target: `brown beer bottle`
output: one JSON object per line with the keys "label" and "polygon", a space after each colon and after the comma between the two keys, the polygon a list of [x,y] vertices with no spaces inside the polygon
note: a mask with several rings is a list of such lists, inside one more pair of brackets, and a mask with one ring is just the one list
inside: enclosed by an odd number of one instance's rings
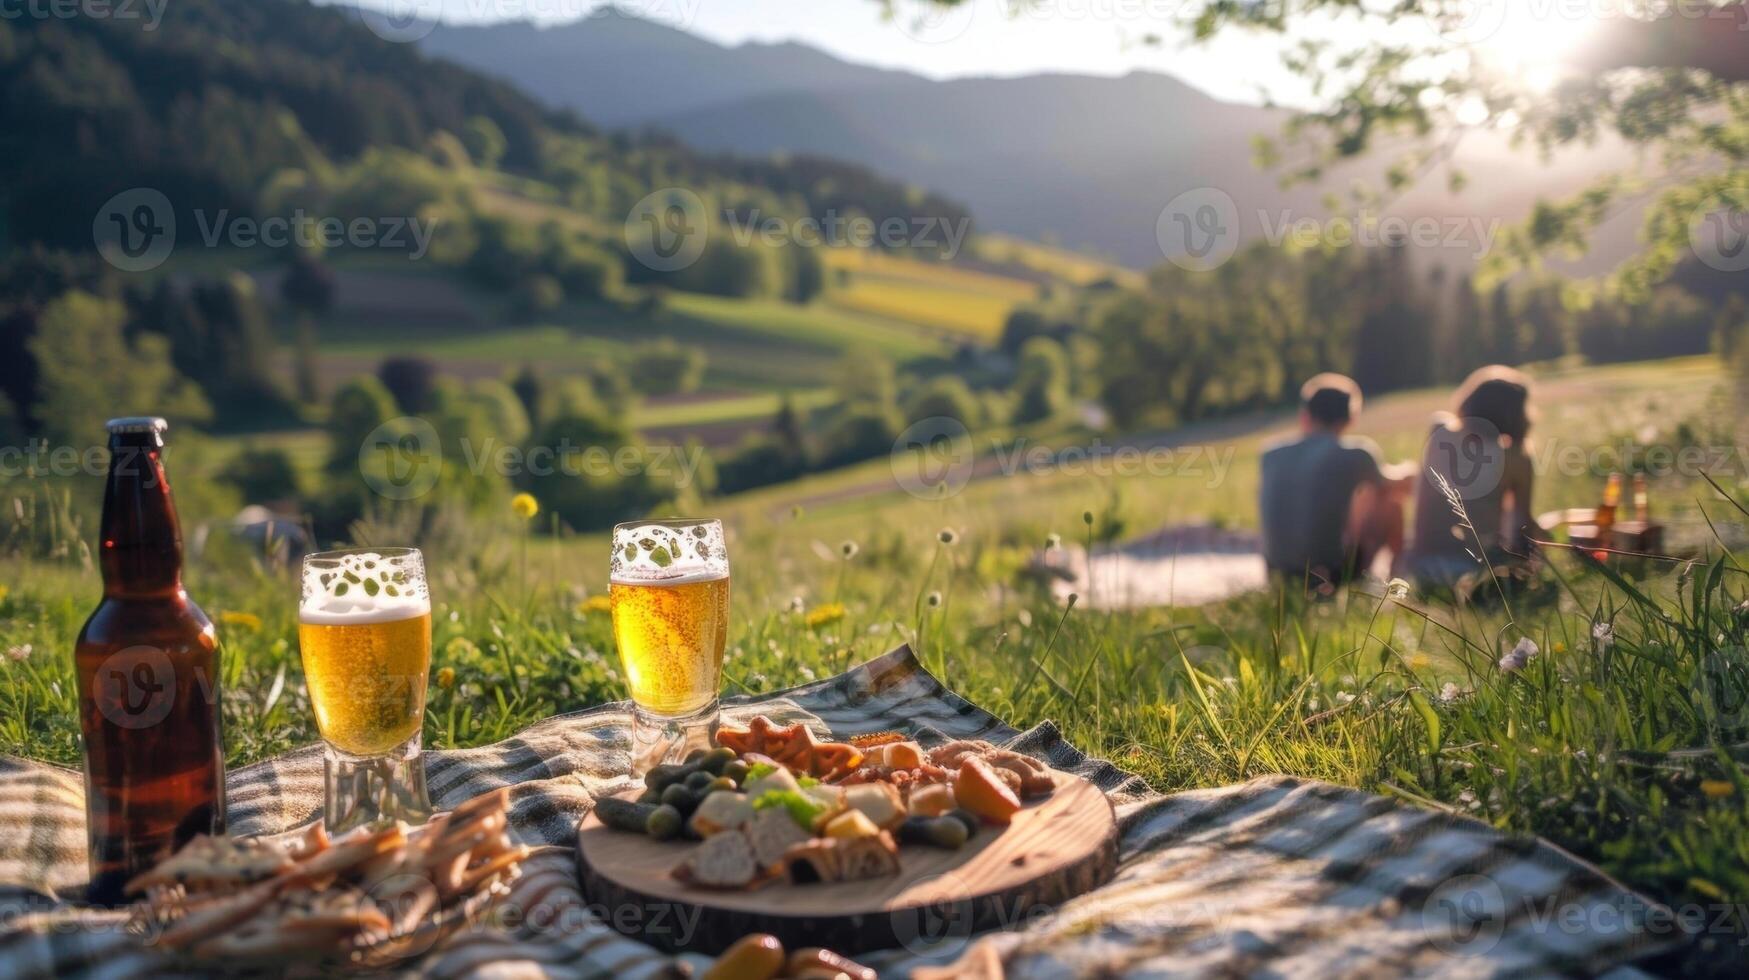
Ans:
{"label": "brown beer bottle", "polygon": [[217,638],[210,620],[189,598],[181,582],[182,551],[179,526],[162,461],[164,419],[126,418],[108,422],[110,459],[101,525],[100,558],[105,593],[76,640],[75,661],[83,733],[91,876],[90,901],[108,906],[122,902],[122,885],[197,835],[224,832],[224,794]]}

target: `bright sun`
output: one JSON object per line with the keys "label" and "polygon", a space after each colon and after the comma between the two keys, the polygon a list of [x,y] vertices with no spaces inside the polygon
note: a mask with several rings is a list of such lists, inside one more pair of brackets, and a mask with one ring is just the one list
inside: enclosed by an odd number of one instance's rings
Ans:
{"label": "bright sun", "polygon": [[1598,26],[1596,15],[1581,5],[1552,2],[1548,0],[1474,0],[1473,12],[1459,33],[1492,67],[1519,76],[1532,90],[1547,91],[1560,79],[1563,61],[1577,49]]}

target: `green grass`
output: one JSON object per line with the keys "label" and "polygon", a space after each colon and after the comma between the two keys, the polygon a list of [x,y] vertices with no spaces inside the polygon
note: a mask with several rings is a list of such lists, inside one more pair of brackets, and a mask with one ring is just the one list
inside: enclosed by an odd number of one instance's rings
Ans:
{"label": "green grass", "polygon": [[331,323],[320,332],[320,358],[330,379],[372,370],[382,358],[416,350],[450,373],[468,376],[504,373],[528,362],[552,372],[576,370],[624,352],[629,345],[666,337],[700,350],[706,355],[705,387],[759,391],[814,387],[829,381],[843,356],[850,350],[872,350],[901,363],[948,352],[948,348],[915,326],[816,305],[803,307],[777,301],[742,300],[672,293],[664,310],[648,318],[602,304],[573,304],[533,324],[514,324],[484,328],[477,324],[379,323],[363,330],[359,324]]}
{"label": "green grass", "polygon": [[[1287,425],[1280,415],[1200,427],[1186,436],[1234,453],[1224,479],[1036,475],[977,482],[949,501],[921,502],[894,492],[883,462],[710,504],[731,523],[735,614],[725,672],[730,692],[767,692],[829,674],[906,641],[957,691],[1021,727],[1054,718],[1073,743],[1137,772],[1163,791],[1219,785],[1278,771],[1322,779],[1472,816],[1513,832],[1540,834],[1662,901],[1708,905],[1749,901],[1749,718],[1708,692],[1749,675],[1749,582],[1738,558],[1715,549],[1696,565],[1615,581],[1561,556],[1533,592],[1481,608],[1355,590],[1320,605],[1272,592],[1202,608],[1103,613],[1059,606],[1017,571],[1049,532],[1080,542],[1100,528],[1208,518],[1250,525],[1258,445]],[[624,696],[608,619],[586,601],[605,584],[605,543],[599,536],[531,541],[525,566],[508,515],[480,515],[467,533],[426,541],[436,598],[434,671],[455,681],[434,690],[426,720],[428,745],[446,747],[488,743],[542,717]],[[189,570],[189,589],[218,622],[225,647],[227,755],[236,765],[315,739],[294,641],[295,585],[291,578],[215,548]],[[67,651],[98,590],[89,568],[22,560],[9,563],[0,608],[0,648],[32,647],[25,658],[0,657],[0,751],[76,765],[75,706]],[[1546,374],[1538,439],[1598,446],[1623,431],[1660,439],[1719,418],[1712,397],[1726,379],[1715,363],[1699,359]],[[1441,394],[1409,393],[1370,401],[1361,426],[1398,454],[1414,449]],[[1749,520],[1704,483],[1656,482],[1655,505],[1681,527]],[[1538,506],[1589,501],[1599,477],[1547,475]],[[1524,671],[1502,672],[1496,661],[1523,638],[1540,649]],[[1710,953],[1709,969],[1741,953],[1731,938]],[[843,609],[810,627],[794,609]],[[1075,435],[1062,427],[1035,437],[1052,443]]]}

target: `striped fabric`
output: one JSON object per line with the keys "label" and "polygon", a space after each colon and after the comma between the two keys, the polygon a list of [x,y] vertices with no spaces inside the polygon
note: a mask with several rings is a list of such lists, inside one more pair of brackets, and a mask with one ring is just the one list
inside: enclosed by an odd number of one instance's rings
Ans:
{"label": "striped fabric", "polygon": [[[1085,777],[1111,795],[1123,828],[1117,880],[1057,910],[1015,909],[1010,928],[981,940],[961,933],[952,907],[918,912],[904,948],[858,957],[894,977],[962,962],[937,975],[970,976],[971,961],[994,962],[1009,976],[1272,974],[1287,976],[1633,973],[1631,962],[1672,949],[1674,942],[1607,913],[1652,906],[1549,844],[1508,839],[1481,824],[1337,787],[1282,777],[1161,797],[1132,775],[1078,752],[1048,722],[1022,734],[949,691],[902,648],[836,677],[761,699],[736,699],[724,709],[732,721],[764,712],[781,721],[802,720],[838,735],[895,728],[925,739],[988,738]],[[427,754],[433,802],[446,807],[493,788],[511,786],[514,834],[542,848],[492,914],[406,965],[407,972],[444,978],[654,978],[682,976],[701,958],[670,958],[614,930],[579,891],[570,844],[593,795],[626,789],[628,713],[621,704],[552,717],[495,746]],[[81,782],[76,772],[14,759],[0,763],[0,974],[9,977],[183,975],[124,928],[124,916],[81,909],[64,900],[83,883],[85,855]],[[312,747],[229,774],[230,827],[243,834],[288,833],[317,816],[321,790],[321,751]]]}

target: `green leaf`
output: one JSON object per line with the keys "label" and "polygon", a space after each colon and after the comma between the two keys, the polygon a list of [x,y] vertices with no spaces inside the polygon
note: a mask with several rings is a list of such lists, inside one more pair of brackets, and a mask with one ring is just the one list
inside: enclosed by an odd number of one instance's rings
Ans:
{"label": "green leaf", "polygon": [[1429,752],[1437,755],[1441,745],[1441,722],[1437,712],[1422,692],[1418,689],[1409,691],[1410,701],[1421,718],[1426,730]]}

